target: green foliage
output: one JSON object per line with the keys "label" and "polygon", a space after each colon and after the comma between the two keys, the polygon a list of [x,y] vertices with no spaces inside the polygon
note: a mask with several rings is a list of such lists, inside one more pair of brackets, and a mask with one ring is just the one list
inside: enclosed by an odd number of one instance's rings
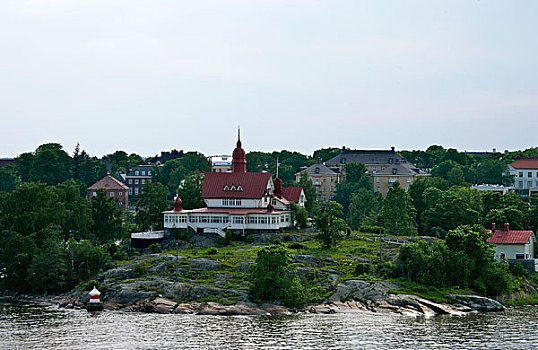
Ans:
{"label": "green foliage", "polygon": [[0,192],[4,191],[7,192],[12,192],[15,188],[17,184],[17,178],[15,170],[15,168],[10,166],[5,166],[7,167],[0,167]]}
{"label": "green foliage", "polygon": [[377,218],[377,213],[381,207],[382,199],[380,194],[375,193],[368,189],[360,188],[357,192],[353,194],[349,208],[348,217],[347,221],[351,229],[356,230],[362,226],[367,218]]}
{"label": "green foliage", "polygon": [[341,149],[339,148],[332,147],[330,148],[325,148],[319,149],[314,151],[313,154],[312,158],[315,160],[320,159],[324,162],[325,162],[333,158],[341,153]]}
{"label": "green foliage", "polygon": [[305,249],[309,248],[307,246],[302,244],[298,242],[290,242],[287,247],[290,249],[299,250]]}
{"label": "green foliage", "polygon": [[245,242],[248,243],[253,243],[254,241],[254,237],[253,235],[249,235],[245,238]]}
{"label": "green foliage", "polygon": [[448,232],[445,240],[434,241],[431,245],[423,241],[402,246],[398,258],[398,266],[401,274],[409,280],[423,284],[439,287],[459,286],[465,288],[469,287],[480,294],[489,295],[499,295],[511,290],[510,277],[505,267],[494,261],[494,252],[491,246],[487,241],[486,231],[480,225],[462,226]]}
{"label": "green foliage", "polygon": [[75,239],[70,239],[67,243],[66,257],[69,271],[68,278],[70,288],[75,285],[80,281],[84,281],[95,276],[98,272],[106,270],[112,266],[110,256],[103,246],[93,246],[90,241],[85,240],[77,242]]}
{"label": "green foliage", "polygon": [[164,225],[162,212],[168,209],[169,205],[167,198],[168,189],[163,185],[159,183],[146,183],[143,189],[143,191],[137,204],[135,221],[140,230],[144,231],[152,229],[155,230],[162,230]]}
{"label": "green foliage", "polygon": [[344,235],[348,233],[349,228],[345,221],[340,217],[342,214],[342,206],[338,203],[333,201],[329,201],[321,204],[320,212],[319,215],[315,217],[315,227],[321,232],[315,236],[319,240],[323,247],[331,247],[335,246],[343,239]]}
{"label": "green foliage", "polygon": [[31,264],[28,269],[28,279],[30,288],[35,291],[46,293],[63,291],[67,284],[67,273],[68,269],[67,265],[66,252],[62,248],[61,244],[62,242],[61,235],[58,228],[51,227],[46,229],[39,235],[44,238],[42,245],[38,250],[34,256]]}
{"label": "green foliage", "polygon": [[91,210],[93,222],[92,229],[92,238],[95,242],[104,243],[115,239],[121,237],[122,226],[121,213],[117,208],[114,199],[107,196],[105,190],[96,190],[97,194],[92,198],[91,205]]}
{"label": "green foliage", "polygon": [[273,245],[259,250],[256,259],[256,265],[251,268],[250,279],[252,283],[250,289],[252,294],[257,298],[264,301],[283,301],[287,306],[294,307],[299,307],[303,306],[312,300],[319,300],[320,296],[324,292],[318,288],[313,288],[306,285],[294,272],[294,266],[289,263],[290,258],[285,248],[279,245]]}
{"label": "green foliage", "polygon": [[400,235],[412,235],[415,231],[415,209],[412,204],[412,200],[409,194],[400,186],[398,182],[395,182],[389,191],[383,203],[380,213],[380,217],[387,232],[391,234]]}
{"label": "green foliage", "polygon": [[54,185],[67,180],[71,178],[71,159],[67,153],[62,150],[61,144],[51,143],[39,146],[34,153],[32,158],[29,159],[29,181],[38,182],[42,182],[47,184]]}
{"label": "green foliage", "polygon": [[153,254],[160,253],[162,252],[162,248],[160,243],[153,243],[148,247],[149,251]]}
{"label": "green foliage", "polygon": [[373,269],[372,264],[368,263],[358,263],[355,265],[354,274],[356,276],[366,275],[369,274],[372,270]]}
{"label": "green foliage", "polygon": [[309,214],[313,214],[314,205],[316,202],[316,191],[314,187],[311,179],[309,179],[308,173],[304,171],[300,173],[299,181],[297,182],[297,186],[302,187],[306,198],[305,208]]}
{"label": "green foliage", "polygon": [[209,255],[217,255],[218,253],[218,249],[213,247],[214,248],[210,248],[207,253]]}
{"label": "green foliage", "polygon": [[202,192],[203,174],[195,172],[188,175],[185,179],[184,183],[179,188],[178,192],[183,202],[183,208],[188,210],[189,209],[194,209],[198,208],[205,207],[205,203],[202,197]]}
{"label": "green foliage", "polygon": [[339,183],[336,187],[336,192],[335,201],[342,205],[344,214],[347,214],[353,195],[358,192],[361,188],[366,189],[371,191],[372,189],[370,178],[367,174],[366,167],[361,163],[350,163],[345,165],[345,175],[344,180]]}
{"label": "green foliage", "polygon": [[291,202],[293,203],[290,203],[290,209],[292,210],[293,214],[293,219],[295,222],[296,227],[302,229],[306,228],[308,225],[308,214],[307,210],[303,207],[301,207],[295,203]]}

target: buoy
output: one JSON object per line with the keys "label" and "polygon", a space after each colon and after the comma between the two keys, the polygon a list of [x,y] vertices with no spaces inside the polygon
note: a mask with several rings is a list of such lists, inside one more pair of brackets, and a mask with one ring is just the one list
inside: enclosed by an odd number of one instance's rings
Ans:
{"label": "buoy", "polygon": [[89,292],[89,296],[90,298],[89,302],[86,307],[88,311],[102,311],[103,309],[103,305],[100,301],[100,294],[101,294],[94,286],[93,290]]}

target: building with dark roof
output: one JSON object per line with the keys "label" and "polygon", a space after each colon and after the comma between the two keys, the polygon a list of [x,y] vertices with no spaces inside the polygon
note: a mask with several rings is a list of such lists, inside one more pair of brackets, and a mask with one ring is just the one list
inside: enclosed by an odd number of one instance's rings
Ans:
{"label": "building with dark roof", "polygon": [[114,198],[117,204],[118,208],[123,210],[128,208],[129,202],[128,187],[120,181],[113,177],[113,176],[109,174],[104,177],[88,188],[88,199],[91,203],[92,198],[96,196],[98,190],[105,190],[107,197]]}
{"label": "building with dark roof", "polygon": [[307,173],[309,178],[316,190],[316,198],[317,202],[323,202],[329,200],[333,200],[336,194],[336,187],[340,179],[340,174],[328,167],[319,159],[316,164],[306,167],[296,174],[296,181],[299,182],[302,171],[303,172]]}
{"label": "building with dark roof", "polygon": [[208,172],[204,174],[204,180],[202,186],[202,197],[208,207],[190,210],[183,210],[181,198],[176,197],[174,201],[174,210],[164,212],[164,225],[165,229],[181,228],[185,229],[189,228],[200,233],[215,233],[223,237],[227,229],[244,234],[248,232],[274,232],[293,225],[291,212],[289,206],[292,201],[303,207],[306,200],[302,187],[295,188],[282,187],[280,178],[273,179],[270,173],[246,172],[246,163],[245,152],[238,137],[237,144],[232,157],[232,172]]}
{"label": "building with dark roof", "polygon": [[137,165],[132,168],[128,170],[127,174],[124,175],[126,185],[128,186],[129,195],[131,196],[132,201],[138,200],[143,191],[143,187],[144,187],[146,183],[152,183],[152,172],[153,166],[148,164],[144,164],[142,165]]}
{"label": "building with dark roof", "polygon": [[344,148],[340,154],[326,162],[326,166],[345,177],[345,168],[346,164],[355,163],[360,163],[364,164],[371,178],[373,190],[380,193],[385,197],[394,182],[398,181],[403,189],[408,190],[410,185],[414,182],[417,177],[429,175],[396,153],[393,146],[390,150],[352,150]]}

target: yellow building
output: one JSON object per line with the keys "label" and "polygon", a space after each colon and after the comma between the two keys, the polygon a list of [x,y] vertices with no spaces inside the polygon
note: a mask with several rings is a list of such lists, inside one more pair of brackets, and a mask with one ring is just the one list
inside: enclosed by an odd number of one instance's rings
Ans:
{"label": "yellow building", "polygon": [[306,172],[311,180],[316,190],[316,201],[321,202],[329,200],[333,200],[336,193],[336,187],[339,181],[339,174],[326,166],[319,160],[317,163],[311,166],[304,168],[300,172],[296,174],[296,181],[298,182],[300,178],[301,172]]}

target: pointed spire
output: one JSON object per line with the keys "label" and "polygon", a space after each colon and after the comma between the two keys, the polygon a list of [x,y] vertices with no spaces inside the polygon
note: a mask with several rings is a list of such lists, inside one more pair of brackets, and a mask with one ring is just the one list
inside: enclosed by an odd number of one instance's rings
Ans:
{"label": "pointed spire", "polygon": [[238,126],[238,136],[237,147],[242,147],[241,141],[240,138],[240,126]]}

